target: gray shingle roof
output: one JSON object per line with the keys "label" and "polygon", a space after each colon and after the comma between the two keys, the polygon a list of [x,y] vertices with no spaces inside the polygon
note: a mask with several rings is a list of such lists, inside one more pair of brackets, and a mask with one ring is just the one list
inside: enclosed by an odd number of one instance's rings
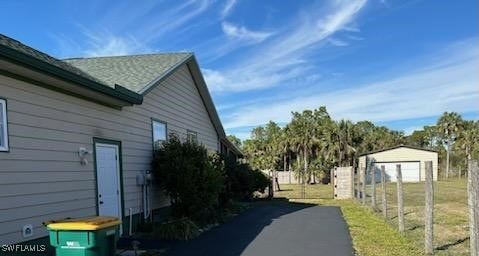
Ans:
{"label": "gray shingle roof", "polygon": [[21,53],[37,59],[65,70],[71,72],[75,74],[96,82],[101,82],[90,75],[75,67],[61,60],[55,58],[49,55],[34,49],[12,38],[6,36],[0,33],[0,47],[2,46],[6,48],[12,49]]}
{"label": "gray shingle roof", "polygon": [[140,93],[154,80],[168,73],[173,68],[182,63],[188,58],[192,57],[192,53],[186,53],[182,52],[178,53],[167,53],[121,56],[65,59],[64,61],[85,72],[106,84],[112,87],[116,84],[123,86],[135,92]]}

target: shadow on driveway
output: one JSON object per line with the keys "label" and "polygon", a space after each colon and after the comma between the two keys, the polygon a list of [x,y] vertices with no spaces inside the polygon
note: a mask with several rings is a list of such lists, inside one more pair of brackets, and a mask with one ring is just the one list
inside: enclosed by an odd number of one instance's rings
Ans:
{"label": "shadow on driveway", "polygon": [[345,256],[354,254],[350,237],[347,226],[338,207],[321,206],[306,204],[273,201],[271,202],[260,202],[253,208],[236,217],[229,222],[205,232],[195,239],[188,241],[142,241],[141,247],[155,249],[166,249],[166,253],[161,255],[181,256],[200,255],[230,256],[243,255],[263,255],[286,256],[299,255],[303,256],[314,255],[338,255]]}

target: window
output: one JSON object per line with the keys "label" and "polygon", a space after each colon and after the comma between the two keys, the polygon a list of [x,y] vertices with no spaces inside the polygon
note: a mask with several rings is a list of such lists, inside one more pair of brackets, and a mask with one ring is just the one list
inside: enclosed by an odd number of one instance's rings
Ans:
{"label": "window", "polygon": [[192,142],[196,143],[198,142],[197,139],[197,133],[193,131],[187,130],[187,138],[188,142]]}
{"label": "window", "polygon": [[167,136],[167,126],[165,122],[157,121],[153,120],[152,122],[153,136],[153,143],[154,149],[158,149],[165,140],[166,140]]}
{"label": "window", "polygon": [[6,100],[2,99],[0,99],[0,151],[7,151],[9,150],[8,139],[7,120],[7,113]]}

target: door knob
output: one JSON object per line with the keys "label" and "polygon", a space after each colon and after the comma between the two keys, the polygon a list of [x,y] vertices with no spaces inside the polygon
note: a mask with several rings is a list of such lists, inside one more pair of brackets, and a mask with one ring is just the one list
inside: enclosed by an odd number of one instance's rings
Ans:
{"label": "door knob", "polygon": [[99,201],[99,204],[103,204],[103,201]]}

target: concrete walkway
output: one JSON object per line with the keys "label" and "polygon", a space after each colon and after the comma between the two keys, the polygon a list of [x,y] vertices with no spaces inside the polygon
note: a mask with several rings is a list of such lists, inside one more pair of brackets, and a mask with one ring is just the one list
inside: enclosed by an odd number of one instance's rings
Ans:
{"label": "concrete walkway", "polygon": [[260,255],[282,256],[335,255],[343,256],[354,255],[351,239],[345,222],[342,216],[340,209],[336,207],[320,206],[282,202],[273,202],[269,203],[261,203],[256,207],[247,211],[234,219],[230,222],[206,232],[196,239],[184,242],[172,242],[164,245],[166,250],[166,255],[177,256],[203,255],[207,256]]}

